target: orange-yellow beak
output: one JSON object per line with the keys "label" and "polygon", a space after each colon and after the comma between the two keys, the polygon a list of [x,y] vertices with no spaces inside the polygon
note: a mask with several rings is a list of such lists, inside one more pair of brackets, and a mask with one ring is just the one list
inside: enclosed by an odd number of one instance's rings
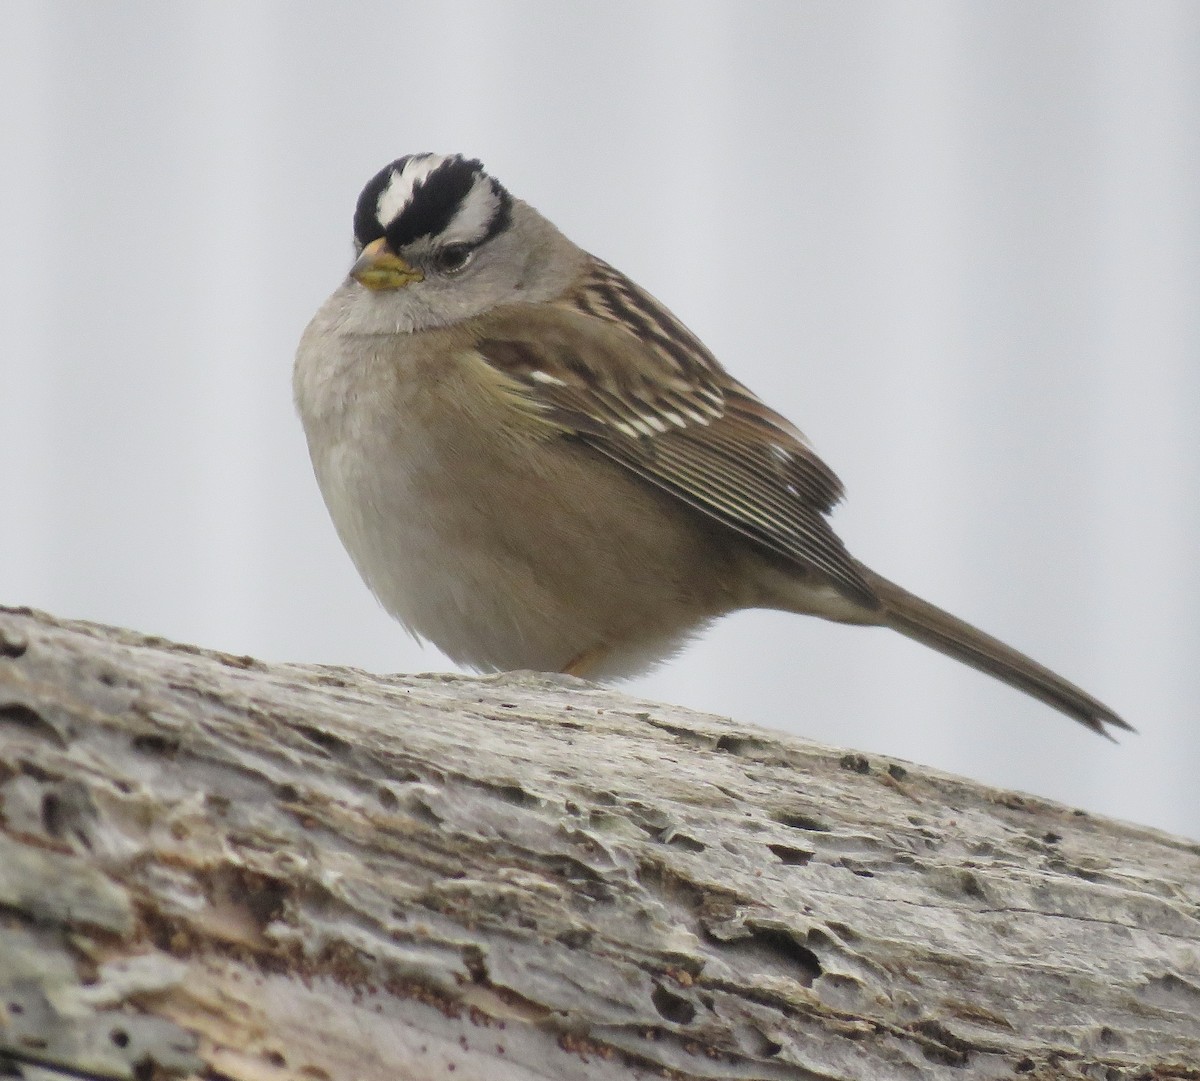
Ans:
{"label": "orange-yellow beak", "polygon": [[348,274],[365,287],[374,290],[384,290],[401,288],[413,282],[423,281],[423,273],[391,251],[384,237],[367,244]]}

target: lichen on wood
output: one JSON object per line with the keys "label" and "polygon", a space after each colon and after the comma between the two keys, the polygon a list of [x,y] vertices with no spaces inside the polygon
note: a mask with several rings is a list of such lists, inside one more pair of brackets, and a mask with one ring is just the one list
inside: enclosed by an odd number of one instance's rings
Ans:
{"label": "lichen on wood", "polygon": [[18,609],[0,609],[0,1077],[305,1079],[753,1078],[757,1079],[1200,1078],[1200,845],[876,756],[848,753],[555,676],[380,676],[347,669],[262,663]]}

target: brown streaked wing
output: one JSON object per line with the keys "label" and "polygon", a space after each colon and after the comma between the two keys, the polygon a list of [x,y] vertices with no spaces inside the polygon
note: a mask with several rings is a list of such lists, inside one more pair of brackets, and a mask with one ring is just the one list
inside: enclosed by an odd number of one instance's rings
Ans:
{"label": "brown streaked wing", "polygon": [[490,363],[521,382],[548,422],[570,431],[595,450],[775,554],[827,575],[844,593],[873,608],[879,603],[824,516],[843,494],[841,484],[793,426],[729,376],[704,346],[663,307],[619,273],[597,260],[598,270],[556,305],[513,305],[484,320],[476,348]]}
{"label": "brown streaked wing", "polygon": [[[587,312],[636,339],[653,354],[661,367],[686,382],[688,389],[680,404],[695,423],[708,423],[704,418],[725,417],[745,432],[745,443],[762,451],[762,444],[776,442],[795,458],[787,464],[787,482],[800,486],[817,510],[827,513],[843,497],[843,488],[837,477],[810,448],[802,432],[727,373],[706,346],[660,302],[622,273],[598,258],[592,257],[586,270],[558,303],[571,310]],[[657,396],[666,405],[665,395]]]}

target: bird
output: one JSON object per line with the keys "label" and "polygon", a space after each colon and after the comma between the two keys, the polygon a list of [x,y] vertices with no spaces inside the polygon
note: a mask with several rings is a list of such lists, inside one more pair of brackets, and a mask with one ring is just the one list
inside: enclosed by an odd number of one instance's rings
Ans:
{"label": "bird", "polygon": [[797,428],[737,380],[675,315],[622,272],[573,243],[537,210],[508,191],[476,158],[419,152],[388,163],[362,189],[353,216],[355,260],[301,335],[292,385],[314,472],[336,531],[361,576],[383,607],[419,640],[429,640],[454,662],[481,672],[529,669],[605,681],[640,675],[674,654],[719,617],[744,608],[778,609],[848,624],[884,626],[1003,681],[1104,735],[1130,726],[1102,702],[1036,661],[881,576],[851,555],[828,521],[844,487]]}

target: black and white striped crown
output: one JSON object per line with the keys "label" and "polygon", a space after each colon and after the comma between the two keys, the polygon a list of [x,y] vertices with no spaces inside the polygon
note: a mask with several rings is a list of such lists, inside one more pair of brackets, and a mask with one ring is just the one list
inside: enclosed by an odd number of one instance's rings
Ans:
{"label": "black and white striped crown", "polygon": [[486,173],[480,161],[457,155],[422,154],[404,156],[385,167],[369,181],[359,198],[354,218],[355,237],[360,249],[383,236],[396,254],[413,241],[426,236],[443,245],[461,245],[473,249],[508,227],[512,198],[502,185]]}

